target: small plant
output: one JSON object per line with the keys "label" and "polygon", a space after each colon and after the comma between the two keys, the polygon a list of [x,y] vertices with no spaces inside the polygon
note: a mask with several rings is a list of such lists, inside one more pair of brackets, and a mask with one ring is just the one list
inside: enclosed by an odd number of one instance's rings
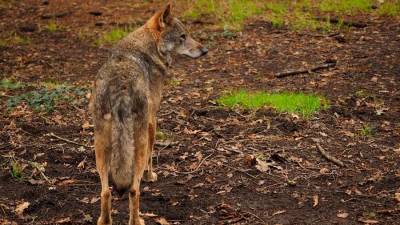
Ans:
{"label": "small plant", "polygon": [[103,34],[100,38],[96,40],[95,44],[98,46],[100,46],[106,44],[112,44],[117,42],[123,38],[135,29],[131,28],[133,27],[118,28],[120,27],[116,28],[115,28],[110,31]]}
{"label": "small plant", "polygon": [[221,105],[232,108],[237,106],[248,109],[256,109],[260,108],[264,106],[270,106],[280,112],[297,113],[305,117],[309,117],[320,110],[328,107],[328,103],[324,98],[314,95],[310,94],[298,93],[292,93],[288,92],[284,93],[269,93],[258,91],[260,92],[252,92],[252,93],[242,90],[225,95],[217,99],[217,102]]}
{"label": "small plant", "polygon": [[51,32],[55,32],[59,30],[60,30],[60,28],[55,21],[50,21],[46,26],[45,28],[47,31],[53,33]]}
{"label": "small plant", "polygon": [[11,167],[11,173],[12,177],[14,177],[16,179],[22,179],[22,176],[23,168],[19,162],[15,161],[13,161]]}
{"label": "small plant", "polygon": [[372,126],[368,124],[364,125],[363,126],[359,131],[360,135],[363,136],[372,136],[374,132],[374,130]]}
{"label": "small plant", "polygon": [[181,80],[174,78],[172,79],[171,79],[169,83],[170,85],[176,87],[174,86],[179,86],[181,84]]}
{"label": "small plant", "polygon": [[10,97],[7,102],[7,108],[10,110],[23,102],[27,102],[28,106],[37,111],[41,111],[50,112],[54,111],[54,108],[58,102],[63,102],[72,100],[75,96],[83,96],[85,93],[85,89],[73,87],[73,86],[60,85],[55,88],[44,88],[37,90],[32,91],[19,95]]}
{"label": "small plant", "polygon": [[5,78],[0,81],[0,89],[18,89],[24,87],[24,84],[23,84],[19,82],[15,82],[11,80]]}

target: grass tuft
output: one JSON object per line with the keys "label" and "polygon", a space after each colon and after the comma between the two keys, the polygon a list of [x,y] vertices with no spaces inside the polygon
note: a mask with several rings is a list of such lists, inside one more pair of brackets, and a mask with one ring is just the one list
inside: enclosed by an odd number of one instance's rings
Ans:
{"label": "grass tuft", "polygon": [[104,33],[101,37],[96,40],[95,43],[98,47],[99,46],[106,44],[113,44],[124,38],[126,36],[135,29],[131,28],[133,27],[128,27],[122,28],[118,27],[113,29],[108,32]]}
{"label": "grass tuft", "polygon": [[279,112],[285,112],[299,114],[305,117],[309,117],[320,110],[328,107],[327,101],[322,97],[310,94],[285,92],[283,93],[269,93],[258,91],[260,92],[248,92],[244,90],[239,90],[226,95],[221,96],[217,101],[220,105],[232,108],[233,107],[240,107],[248,109],[256,109],[260,108],[264,106],[269,106],[275,109]]}
{"label": "grass tuft", "polygon": [[52,33],[60,30],[61,29],[55,21],[50,21],[45,27],[45,28],[47,31]]}

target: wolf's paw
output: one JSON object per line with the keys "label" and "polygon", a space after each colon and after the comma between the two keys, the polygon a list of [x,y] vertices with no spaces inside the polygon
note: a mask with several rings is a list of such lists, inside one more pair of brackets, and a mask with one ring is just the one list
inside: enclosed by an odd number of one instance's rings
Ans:
{"label": "wolf's paw", "polygon": [[107,220],[106,218],[99,217],[97,223],[97,225],[112,225],[112,221],[109,217]]}
{"label": "wolf's paw", "polygon": [[[144,220],[143,219],[139,217],[140,218],[138,218],[135,220],[130,220],[129,223],[131,225],[145,225]],[[133,223],[131,222],[134,221]]]}
{"label": "wolf's paw", "polygon": [[145,171],[143,177],[143,181],[148,182],[153,182],[157,181],[157,174],[155,172]]}

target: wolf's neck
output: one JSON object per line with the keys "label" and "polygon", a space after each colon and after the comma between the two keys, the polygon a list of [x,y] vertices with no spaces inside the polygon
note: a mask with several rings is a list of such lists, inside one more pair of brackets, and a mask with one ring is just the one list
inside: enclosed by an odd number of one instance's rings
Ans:
{"label": "wolf's neck", "polygon": [[154,37],[150,37],[149,33],[141,31],[130,34],[129,36],[128,36],[115,46],[113,52],[117,54],[128,55],[135,57],[138,57],[143,60],[148,62],[149,66],[156,67],[152,69],[158,70],[162,75],[166,76],[168,68],[170,64],[170,55],[164,55],[159,51],[158,47],[153,38]]}

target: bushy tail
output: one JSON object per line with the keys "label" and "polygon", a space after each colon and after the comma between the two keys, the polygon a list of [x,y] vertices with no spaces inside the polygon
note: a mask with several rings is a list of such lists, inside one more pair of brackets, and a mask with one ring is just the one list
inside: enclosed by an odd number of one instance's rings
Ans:
{"label": "bushy tail", "polygon": [[133,136],[134,128],[135,116],[131,110],[132,106],[129,96],[120,96],[113,105],[112,114],[112,150],[110,166],[111,179],[117,191],[121,194],[125,193],[130,187],[132,183],[134,169],[135,145]]}

